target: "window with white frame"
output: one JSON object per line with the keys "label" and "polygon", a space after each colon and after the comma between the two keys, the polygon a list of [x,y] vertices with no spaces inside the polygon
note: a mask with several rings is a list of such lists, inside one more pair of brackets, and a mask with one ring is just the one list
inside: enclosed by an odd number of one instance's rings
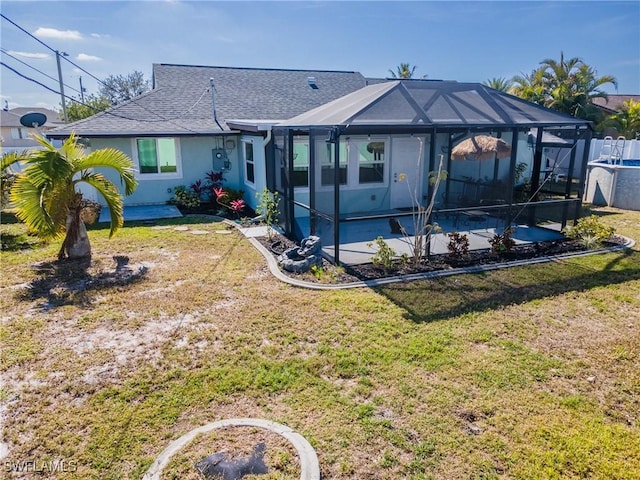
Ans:
{"label": "window with white frame", "polygon": [[243,144],[243,153],[245,180],[247,183],[254,184],[255,182],[255,168],[253,147],[253,143],[249,141],[245,141]]}
{"label": "window with white frame", "polygon": [[386,145],[384,141],[378,140],[368,140],[364,141],[358,141],[354,142],[353,147],[356,151],[358,168],[358,184],[384,183],[384,178],[385,161],[385,149]]}
{"label": "window with white frame", "polygon": [[138,138],[136,141],[136,157],[138,165],[138,171],[141,176],[150,175],[158,175],[177,176],[179,173],[179,157],[176,139],[172,138]]}

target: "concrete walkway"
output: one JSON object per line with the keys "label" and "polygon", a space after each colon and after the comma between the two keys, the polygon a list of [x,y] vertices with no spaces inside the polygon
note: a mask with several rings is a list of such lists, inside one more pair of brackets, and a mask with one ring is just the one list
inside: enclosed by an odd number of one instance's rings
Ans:
{"label": "concrete walkway", "polygon": [[[123,210],[125,223],[127,221],[133,221],[152,220],[168,218],[178,218],[183,216],[175,205],[140,205],[138,206],[125,206]],[[110,222],[110,213],[108,208],[103,207],[98,222]]]}

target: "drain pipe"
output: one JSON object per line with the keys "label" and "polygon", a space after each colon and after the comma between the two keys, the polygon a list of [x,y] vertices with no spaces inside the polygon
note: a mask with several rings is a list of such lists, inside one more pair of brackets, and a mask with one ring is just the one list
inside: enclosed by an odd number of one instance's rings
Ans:
{"label": "drain pipe", "polygon": [[212,97],[213,118],[215,122],[220,129],[220,130],[224,130],[217,118],[216,106],[215,91],[214,81],[213,78],[210,78],[210,85]]}

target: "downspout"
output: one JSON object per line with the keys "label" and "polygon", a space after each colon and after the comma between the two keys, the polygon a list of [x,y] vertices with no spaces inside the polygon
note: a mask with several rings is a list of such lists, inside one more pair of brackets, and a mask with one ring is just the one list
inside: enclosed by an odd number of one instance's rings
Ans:
{"label": "downspout", "polygon": [[220,130],[224,130],[217,118],[216,104],[215,93],[215,89],[214,82],[213,78],[210,78],[210,85],[212,97],[212,102],[213,118],[215,122],[220,129]]}

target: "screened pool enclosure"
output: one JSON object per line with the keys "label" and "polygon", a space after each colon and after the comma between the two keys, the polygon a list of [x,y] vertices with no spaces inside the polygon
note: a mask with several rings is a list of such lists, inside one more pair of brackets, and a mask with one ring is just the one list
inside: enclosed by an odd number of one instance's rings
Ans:
{"label": "screened pool enclosure", "polygon": [[[347,244],[357,238],[361,241],[370,241],[390,233],[391,218],[403,227],[405,235],[411,235],[413,215],[418,205],[426,206],[433,199],[435,207],[429,222],[446,226],[445,231],[459,231],[477,228],[501,230],[510,225],[540,228],[558,232],[570,221],[577,219],[580,213],[591,132],[588,122],[573,118],[478,84],[421,80],[386,81],[372,85],[274,126],[267,172],[267,186],[281,194],[283,221],[287,234],[297,239],[313,234],[318,235],[333,261],[339,264]],[[474,143],[481,136],[493,137],[507,146],[488,152],[452,155],[456,147],[466,140]],[[440,169],[447,173],[435,192],[431,176]]]}

